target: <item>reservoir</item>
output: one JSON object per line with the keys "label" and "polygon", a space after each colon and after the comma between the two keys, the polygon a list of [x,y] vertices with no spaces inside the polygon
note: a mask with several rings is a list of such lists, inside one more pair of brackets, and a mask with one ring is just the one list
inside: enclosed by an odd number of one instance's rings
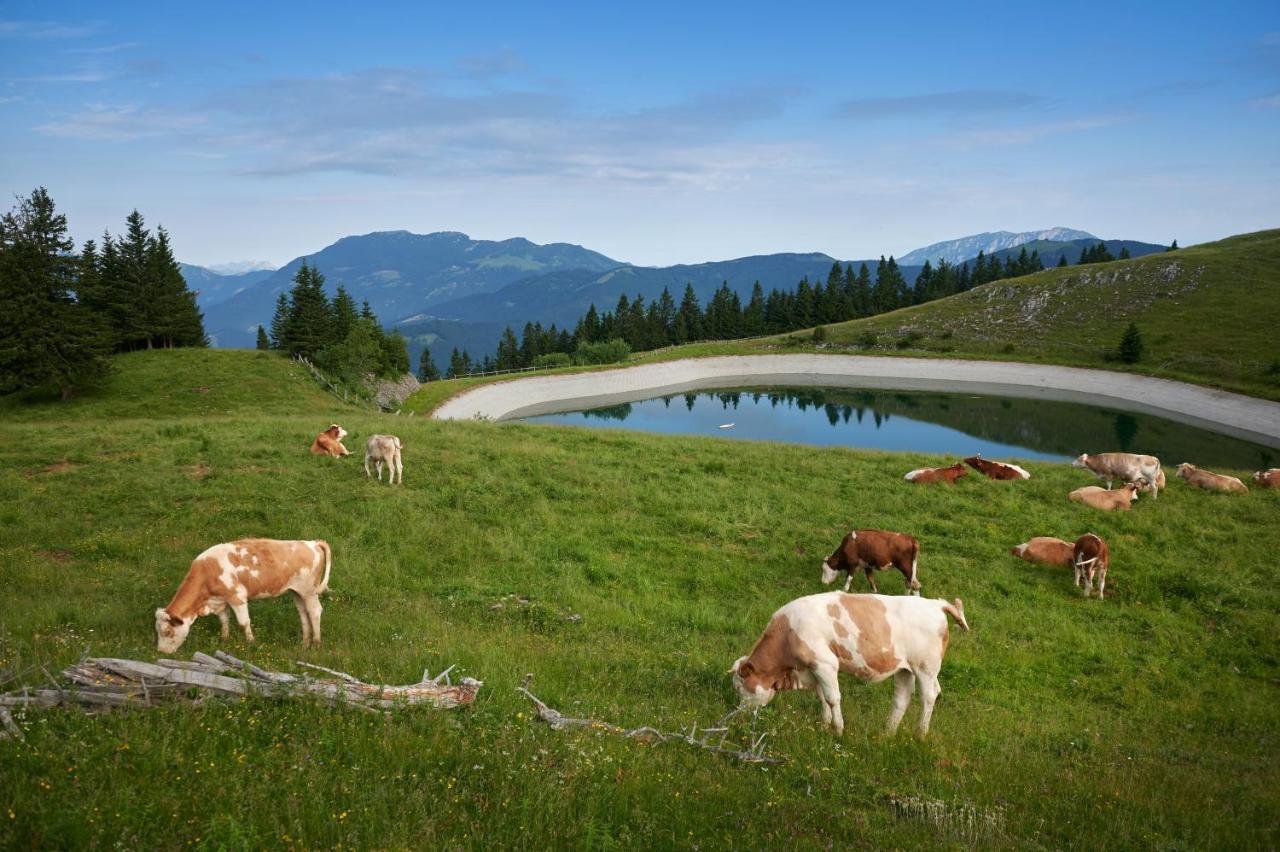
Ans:
{"label": "reservoir", "polygon": [[1142,413],[1130,413],[1080,403],[969,394],[849,388],[784,387],[689,392],[600,408],[530,417],[523,422],[637,430],[682,435],[705,435],[738,440],[777,441],[815,445],[929,453],[957,457],[980,453],[986,457],[1067,461],[1085,452],[1131,452],[1155,455],[1168,467],[1187,460],[1202,467],[1252,471],[1280,464],[1280,450]]}

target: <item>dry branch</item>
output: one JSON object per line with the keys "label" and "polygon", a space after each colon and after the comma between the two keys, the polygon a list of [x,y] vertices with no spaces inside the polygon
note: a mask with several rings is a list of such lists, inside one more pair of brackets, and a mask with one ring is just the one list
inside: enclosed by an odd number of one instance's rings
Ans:
{"label": "dry branch", "polygon": [[160,659],[155,663],[113,658],[84,658],[61,672],[66,685],[46,673],[52,688],[24,689],[0,694],[0,737],[22,737],[21,728],[14,722],[8,708],[77,705],[91,712],[121,707],[151,707],[182,701],[198,705],[210,697],[237,699],[252,695],[286,698],[312,696],[328,702],[372,712],[408,705],[425,705],[447,709],[473,702],[482,682],[466,677],[457,686],[429,680],[425,671],[421,683],[397,686],[366,683],[348,674],[305,663],[299,664],[333,675],[335,679],[268,671],[219,650],[214,657],[196,652],[191,661]]}
{"label": "dry branch", "polygon": [[[679,741],[748,763],[778,764],[780,760],[764,755],[765,733],[753,740],[752,748],[745,750],[727,748],[723,745],[728,729],[724,727],[700,728],[695,723],[687,733],[665,732],[649,726],[628,729],[615,724],[595,719],[567,717],[550,707],[534,695],[523,685],[516,688],[533,703],[539,718],[555,730],[583,727],[612,733],[646,742],[658,742]],[[712,742],[712,734],[721,734],[716,742]]]}

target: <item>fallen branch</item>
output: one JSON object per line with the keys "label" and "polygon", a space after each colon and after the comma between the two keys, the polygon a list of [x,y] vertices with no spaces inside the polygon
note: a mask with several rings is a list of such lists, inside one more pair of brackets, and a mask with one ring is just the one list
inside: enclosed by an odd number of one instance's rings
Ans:
{"label": "fallen branch", "polygon": [[[765,734],[754,740],[750,749],[745,750],[726,748],[723,744],[728,731],[727,727],[699,728],[695,723],[687,733],[665,732],[649,726],[628,729],[615,724],[595,719],[567,717],[542,701],[524,686],[516,688],[533,703],[539,718],[555,730],[570,728],[588,728],[605,731],[645,742],[659,742],[679,741],[748,763],[778,764],[780,760],[764,755]],[[721,734],[717,742],[711,742],[712,734]],[[530,679],[526,677],[526,685]]]}
{"label": "fallen branch", "polygon": [[152,707],[180,702],[198,705],[212,697],[239,699],[253,695],[287,698],[313,696],[328,702],[372,712],[385,711],[402,705],[426,705],[446,709],[472,703],[483,682],[465,677],[458,685],[429,680],[425,671],[421,683],[406,685],[368,684],[348,674],[308,663],[299,664],[335,676],[331,679],[267,671],[220,650],[213,657],[197,652],[190,661],[161,659],[155,663],[113,658],[84,658],[62,671],[65,686],[46,672],[51,688],[27,689],[0,694],[0,737],[23,735],[7,708],[16,707],[82,706],[88,713],[122,707]]}

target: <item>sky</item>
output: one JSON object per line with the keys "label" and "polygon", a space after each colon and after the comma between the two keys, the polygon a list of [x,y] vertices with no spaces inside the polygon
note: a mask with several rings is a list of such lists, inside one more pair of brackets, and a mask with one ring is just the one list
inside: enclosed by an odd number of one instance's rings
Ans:
{"label": "sky", "polygon": [[348,235],[382,230],[461,231],[475,238],[575,243],[631,263],[662,266],[785,251],[819,251],[844,259],[877,257],[983,231],[1073,227],[1101,236],[1185,245],[1280,225],[1280,2],[1004,4],[724,3],[303,3],[7,3],[0,0],[0,187],[12,197],[46,186],[78,241],[120,231],[133,208],[168,230],[180,260],[206,265],[259,261],[278,266]]}

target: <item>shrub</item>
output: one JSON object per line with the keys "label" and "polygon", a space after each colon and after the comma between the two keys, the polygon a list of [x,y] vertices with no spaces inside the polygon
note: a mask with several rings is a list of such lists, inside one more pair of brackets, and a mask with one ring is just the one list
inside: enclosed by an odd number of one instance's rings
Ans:
{"label": "shrub", "polygon": [[630,354],[630,347],[625,341],[619,338],[615,338],[608,341],[593,343],[580,343],[573,355],[573,363],[579,365],[588,365],[617,363],[625,360]]}
{"label": "shrub", "polygon": [[569,354],[561,352],[553,352],[538,356],[532,364],[536,367],[559,367],[570,366],[572,363],[572,359]]}
{"label": "shrub", "polygon": [[1144,346],[1139,330],[1135,323],[1130,323],[1123,334],[1117,350],[1117,359],[1124,363],[1131,364],[1139,362],[1143,356]]}
{"label": "shrub", "polygon": [[895,346],[899,349],[906,349],[913,346],[923,339],[924,335],[917,331],[913,331],[896,341]]}
{"label": "shrub", "polygon": [[1005,354],[1012,354],[1015,350],[1015,346],[1012,342],[1008,342],[1002,347],[1000,351]]}
{"label": "shrub", "polygon": [[877,345],[878,339],[877,335],[873,332],[868,330],[864,332],[858,339],[857,343],[861,348],[868,349],[873,348]]}
{"label": "shrub", "polygon": [[825,342],[827,339],[827,331],[825,326],[818,325],[814,329],[812,335],[812,342],[817,343]]}

